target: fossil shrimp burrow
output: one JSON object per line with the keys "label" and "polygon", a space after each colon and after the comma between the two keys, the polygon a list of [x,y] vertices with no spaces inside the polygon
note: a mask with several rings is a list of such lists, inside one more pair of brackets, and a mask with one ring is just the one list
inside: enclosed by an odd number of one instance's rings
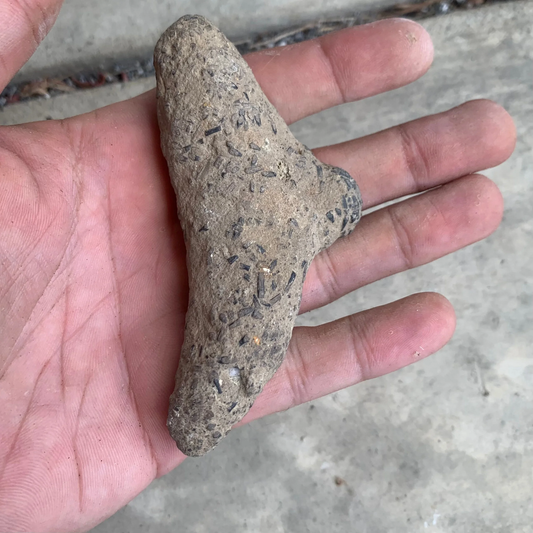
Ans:
{"label": "fossil shrimp burrow", "polygon": [[167,425],[180,450],[188,456],[200,456],[214,447],[249,410],[266,383],[270,380],[283,361],[298,312],[306,272],[314,256],[337,239],[350,233],[360,219],[362,203],[358,187],[347,171],[320,163],[309,150],[297,140],[262,91],[246,62],[233,45],[221,32],[203,17],[190,15],[181,18],[162,35],[155,49],[158,116],[162,148],[176,195],[179,217],[186,241],[189,284],[189,306],[174,391],[171,397]]}

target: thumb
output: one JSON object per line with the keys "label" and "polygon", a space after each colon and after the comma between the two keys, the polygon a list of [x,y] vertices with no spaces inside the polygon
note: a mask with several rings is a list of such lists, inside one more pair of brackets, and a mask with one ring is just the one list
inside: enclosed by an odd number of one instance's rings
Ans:
{"label": "thumb", "polygon": [[22,66],[31,56],[49,31],[54,23],[61,6],[63,0],[0,0],[0,92]]}

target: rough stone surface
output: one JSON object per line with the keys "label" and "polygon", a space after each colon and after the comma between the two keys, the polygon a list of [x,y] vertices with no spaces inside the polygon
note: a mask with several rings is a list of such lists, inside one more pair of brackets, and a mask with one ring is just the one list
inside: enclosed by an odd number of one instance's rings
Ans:
{"label": "rough stone surface", "polygon": [[297,140],[262,91],[246,62],[228,39],[202,16],[185,16],[170,27],[157,43],[155,54],[159,124],[163,152],[167,160],[178,204],[178,211],[186,242],[189,279],[189,306],[175,389],[171,397],[168,422],[169,431],[184,454],[198,456],[212,449],[249,410],[258,394],[282,363],[299,309],[303,282],[310,262],[317,253],[353,230],[361,215],[361,197],[355,181],[344,170],[320,163],[308,149]]}

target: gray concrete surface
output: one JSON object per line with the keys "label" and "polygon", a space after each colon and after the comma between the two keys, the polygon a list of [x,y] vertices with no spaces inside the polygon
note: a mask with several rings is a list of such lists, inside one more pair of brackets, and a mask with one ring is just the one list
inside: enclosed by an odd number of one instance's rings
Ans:
{"label": "gray concrete surface", "polygon": [[[341,532],[374,533],[531,533],[533,525],[533,262],[531,206],[533,202],[533,75],[532,2],[522,2],[429,20],[424,23],[435,41],[435,65],[423,79],[404,89],[331,110],[296,124],[293,129],[304,143],[315,146],[364,135],[401,122],[446,109],[472,98],[489,97],[503,104],[516,119],[519,137],[516,153],[508,163],[488,172],[504,193],[506,208],[502,227],[488,239],[427,266],[377,282],[301,319],[301,323],[316,324],[402,297],[416,291],[435,290],[445,294],[455,306],[459,322],[453,341],[438,354],[402,371],[267,418],[233,432],[214,452],[199,460],[189,460],[172,473],[155,482],[123,509],[91,532],[211,533],[250,532],[268,533]],[[41,102],[36,117],[70,115],[87,108],[86,92],[64,104],[71,95]],[[90,105],[130,95],[119,87],[92,91]],[[0,118],[30,117],[22,107],[11,106]],[[335,475],[346,481],[337,486]]]}
{"label": "gray concrete surface", "polygon": [[232,39],[243,39],[255,34],[313,20],[322,16],[334,17],[341,13],[364,10],[394,3],[390,0],[285,0],[171,0],[154,2],[141,0],[65,0],[63,8],[54,27],[37,52],[14,79],[23,81],[39,76],[67,74],[99,65],[105,68],[124,58],[144,57],[150,54],[159,36],[175,20],[186,13],[197,13],[208,17]]}

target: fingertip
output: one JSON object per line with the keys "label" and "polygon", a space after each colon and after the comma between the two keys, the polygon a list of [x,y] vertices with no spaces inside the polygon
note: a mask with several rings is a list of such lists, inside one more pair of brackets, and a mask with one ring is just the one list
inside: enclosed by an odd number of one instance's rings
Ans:
{"label": "fingertip", "polygon": [[494,101],[487,99],[477,99],[465,103],[457,108],[468,108],[467,116],[471,117],[471,123],[478,123],[479,135],[478,139],[484,150],[490,158],[485,168],[494,167],[506,161],[512,154],[515,148],[517,139],[516,127],[513,119],[504,107]]}
{"label": "fingertip", "polygon": [[414,81],[423,75],[429,70],[434,58],[434,46],[430,35],[425,28],[418,23],[409,19],[397,18],[380,21],[375,23],[377,25],[382,25],[386,31],[393,31],[396,35],[396,61],[400,61],[405,70],[403,83],[406,84]]}
{"label": "fingertip", "polygon": [[501,164],[511,156],[516,146],[517,138],[516,126],[514,120],[507,110],[499,104],[491,100],[486,99],[480,101],[485,108],[487,116],[496,131],[493,140],[495,148],[499,153],[500,158],[497,164]]}
{"label": "fingertip", "polygon": [[[448,224],[446,232],[442,232],[446,242],[458,242],[450,249],[456,249],[481,240],[492,234],[498,227],[502,220],[503,215],[504,201],[498,186],[491,180],[482,174],[472,174],[450,182],[440,189],[441,194],[433,191],[427,194],[432,196],[440,195],[440,210]],[[457,240],[460,235],[464,235],[468,238]],[[464,233],[466,227],[468,234]]]}
{"label": "fingertip", "polygon": [[434,48],[431,36],[428,32],[421,24],[409,19],[397,18],[399,19],[392,19],[391,22],[396,22],[396,24],[400,25],[410,50],[415,53],[421,67],[426,71],[432,63],[434,58]]}
{"label": "fingertip", "polygon": [[492,234],[498,227],[502,221],[504,210],[504,201],[502,193],[496,183],[484,175],[480,174],[476,174],[463,178],[465,185],[469,187],[472,198],[472,209],[478,224],[479,229],[477,241],[483,239]]}
{"label": "fingertip", "polygon": [[402,334],[392,340],[396,345],[401,347],[398,368],[411,362],[402,359],[414,353],[414,360],[428,356],[441,349],[451,338],[455,330],[456,318],[454,308],[447,298],[436,292],[425,292],[417,293],[397,301],[391,305],[390,309],[394,309],[394,313],[391,317],[391,323],[403,324]]}
{"label": "fingertip", "polygon": [[428,337],[429,342],[434,344],[430,352],[437,351],[447,344],[454,334],[456,326],[456,315],[454,307],[448,299],[439,293],[433,292],[428,292],[419,294],[423,301],[423,305],[426,307],[428,319],[428,326],[432,333],[434,333],[432,340]]}

